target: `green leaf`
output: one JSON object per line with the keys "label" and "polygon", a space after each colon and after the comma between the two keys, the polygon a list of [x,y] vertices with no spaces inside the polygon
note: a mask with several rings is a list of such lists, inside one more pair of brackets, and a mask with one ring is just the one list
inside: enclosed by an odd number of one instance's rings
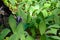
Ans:
{"label": "green leaf", "polygon": [[41,35],[45,34],[46,29],[46,25],[44,17],[42,13],[43,12],[40,12],[39,17],[41,17],[41,21],[39,25],[39,30],[41,34]]}
{"label": "green leaf", "polygon": [[54,17],[55,23],[60,25],[60,16],[56,15]]}
{"label": "green leaf", "polygon": [[34,40],[34,38],[29,35],[27,35],[26,40]]}
{"label": "green leaf", "polygon": [[51,0],[52,3],[55,3],[60,0]]}
{"label": "green leaf", "polygon": [[44,6],[46,8],[48,8],[52,5],[49,3],[45,3]]}
{"label": "green leaf", "polygon": [[31,32],[33,37],[35,37],[36,36],[35,29],[33,28],[31,28]]}
{"label": "green leaf", "polygon": [[1,31],[3,32],[0,33],[0,40],[3,40],[10,31],[9,29],[5,29]]}
{"label": "green leaf", "polygon": [[6,6],[7,4],[8,6],[8,0],[2,0]]}
{"label": "green leaf", "polygon": [[57,15],[59,12],[60,14],[59,10],[60,12],[60,9],[57,8],[53,10],[52,13],[52,14]]}
{"label": "green leaf", "polygon": [[57,15],[60,14],[60,9],[56,8],[57,9],[53,10],[52,14],[53,12],[54,16],[55,23],[60,25],[60,16]]}
{"label": "green leaf", "polygon": [[53,24],[55,25],[51,25],[47,28],[58,28],[56,29],[60,28],[60,26],[57,24]]}
{"label": "green leaf", "polygon": [[31,6],[29,9],[30,16],[32,16],[32,12],[33,13],[35,9],[34,6]]}
{"label": "green leaf", "polygon": [[51,36],[51,38],[58,40],[60,40],[60,37],[56,36]]}
{"label": "green leaf", "polygon": [[18,36],[16,35],[18,34],[14,34],[10,36],[9,40],[19,40]]}
{"label": "green leaf", "polygon": [[41,35],[45,34],[46,29],[46,25],[45,22],[41,22],[39,25],[39,28]]}
{"label": "green leaf", "polygon": [[25,34],[24,27],[23,23],[19,23],[15,32],[16,32],[18,36],[21,40],[25,40],[25,35],[24,32]]}
{"label": "green leaf", "polygon": [[42,12],[44,17],[47,17],[48,16],[48,12],[44,9]]}
{"label": "green leaf", "polygon": [[25,6],[25,10],[28,11],[29,10],[29,6],[31,5],[27,4]]}
{"label": "green leaf", "polygon": [[16,21],[12,15],[10,15],[9,20],[9,24],[14,34],[16,27]]}
{"label": "green leaf", "polygon": [[57,29],[52,28],[45,33],[47,34],[55,34],[56,36],[57,30]]}
{"label": "green leaf", "polygon": [[58,8],[60,8],[60,2],[59,0],[56,6]]}
{"label": "green leaf", "polygon": [[30,13],[28,13],[27,16],[27,23],[29,23],[31,21],[32,17],[31,18]]}
{"label": "green leaf", "polygon": [[9,2],[13,5],[15,5],[16,1],[17,0],[9,0]]}

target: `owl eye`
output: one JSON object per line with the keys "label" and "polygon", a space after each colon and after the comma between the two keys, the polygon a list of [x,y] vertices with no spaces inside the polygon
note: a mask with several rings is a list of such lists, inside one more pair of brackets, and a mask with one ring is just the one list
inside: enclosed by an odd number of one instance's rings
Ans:
{"label": "owl eye", "polygon": [[17,24],[21,22],[22,20],[23,19],[19,16],[18,15],[16,19],[17,23]]}

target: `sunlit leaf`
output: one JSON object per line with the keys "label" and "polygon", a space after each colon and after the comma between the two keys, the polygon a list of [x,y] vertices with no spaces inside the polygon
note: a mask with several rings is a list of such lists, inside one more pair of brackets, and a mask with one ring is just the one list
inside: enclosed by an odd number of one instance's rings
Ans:
{"label": "sunlit leaf", "polygon": [[13,5],[15,5],[16,1],[17,0],[9,0],[9,2]]}
{"label": "sunlit leaf", "polygon": [[46,17],[48,16],[48,12],[45,10],[42,11],[45,18]]}
{"label": "sunlit leaf", "polygon": [[46,8],[48,8],[52,5],[49,3],[45,3],[44,6]]}
{"label": "sunlit leaf", "polygon": [[56,6],[58,8],[60,8],[60,2],[59,0]]}

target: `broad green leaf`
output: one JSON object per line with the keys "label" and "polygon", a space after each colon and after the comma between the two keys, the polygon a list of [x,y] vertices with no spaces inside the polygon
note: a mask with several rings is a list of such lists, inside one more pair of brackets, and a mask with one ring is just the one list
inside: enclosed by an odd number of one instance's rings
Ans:
{"label": "broad green leaf", "polygon": [[10,15],[9,20],[9,24],[14,34],[16,27],[16,21],[12,15]]}
{"label": "broad green leaf", "polygon": [[41,35],[45,34],[46,29],[46,25],[44,17],[42,13],[43,12],[40,12],[39,17],[41,17],[41,21],[39,25],[39,30],[41,34]]}
{"label": "broad green leaf", "polygon": [[45,18],[47,19],[45,21],[47,22],[51,20],[53,20],[54,17],[52,13],[52,15]]}
{"label": "broad green leaf", "polygon": [[60,25],[60,15],[59,17],[57,13],[54,17],[55,23]]}
{"label": "broad green leaf", "polygon": [[52,14],[53,12],[54,16],[55,23],[60,25],[60,16],[57,15],[60,14],[59,10],[60,12],[60,9],[56,8],[57,9],[53,10]]}
{"label": "broad green leaf", "polygon": [[60,37],[56,36],[51,36],[51,38],[58,40],[60,40]]}
{"label": "broad green leaf", "polygon": [[42,11],[44,17],[47,17],[48,16],[48,12],[45,10]]}
{"label": "broad green leaf", "polygon": [[55,34],[56,36],[57,30],[57,29],[52,28],[45,33],[47,34]]}
{"label": "broad green leaf", "polygon": [[52,5],[49,3],[45,3],[44,6],[46,8],[48,8]]}
{"label": "broad green leaf", "polygon": [[43,22],[42,21],[39,25],[39,28],[41,35],[45,34],[46,28],[46,24]]}
{"label": "broad green leaf", "polygon": [[9,40],[19,40],[18,36],[16,35],[18,34],[14,34],[10,36]]}
{"label": "broad green leaf", "polygon": [[18,36],[21,40],[25,40],[25,35],[24,32],[25,34],[24,27],[23,23],[19,23],[15,32],[16,32]]}
{"label": "broad green leaf", "polygon": [[0,40],[3,40],[10,31],[9,29],[5,29],[1,31],[3,32],[0,33]]}
{"label": "broad green leaf", "polygon": [[58,28],[56,29],[60,28],[60,26],[57,24],[53,24],[55,25],[51,25],[47,28]]}
{"label": "broad green leaf", "polygon": [[37,3],[34,7],[35,9],[39,9],[39,5]]}
{"label": "broad green leaf", "polygon": [[60,2],[59,0],[56,6],[58,8],[60,8]]}
{"label": "broad green leaf", "polygon": [[53,10],[52,13],[52,14],[57,15],[59,13],[60,9],[57,8]]}

